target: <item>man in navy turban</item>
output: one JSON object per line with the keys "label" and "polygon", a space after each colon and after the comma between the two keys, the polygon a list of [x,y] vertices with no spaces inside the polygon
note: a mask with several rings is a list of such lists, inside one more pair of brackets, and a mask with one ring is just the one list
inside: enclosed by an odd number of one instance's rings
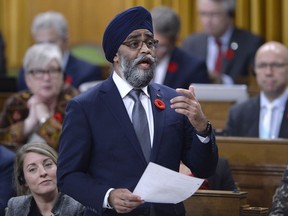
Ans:
{"label": "man in navy turban", "polygon": [[155,50],[157,42],[154,38],[150,13],[144,7],[133,7],[117,15],[106,28],[103,40],[103,47],[107,60],[113,64],[114,71],[110,77],[90,90],[71,99],[67,107],[60,143],[57,171],[58,185],[61,191],[69,195],[87,207],[88,215],[95,215],[114,216],[118,215],[135,216],[141,215],[150,216],[185,216],[185,210],[182,202],[175,204],[163,204],[152,202],[132,193],[150,161],[178,172],[181,160],[197,177],[206,178],[213,174],[217,164],[218,155],[213,132],[210,124],[202,111],[199,103],[196,99],[193,88],[175,90],[159,84],[150,84],[156,63]]}
{"label": "man in navy turban", "polygon": [[137,6],[129,9],[119,14],[110,22],[105,31],[103,37],[103,43],[102,43],[106,58],[109,62],[113,63],[113,59],[122,43],[131,32],[137,29],[146,29],[153,33],[152,19],[150,12],[141,6]]}

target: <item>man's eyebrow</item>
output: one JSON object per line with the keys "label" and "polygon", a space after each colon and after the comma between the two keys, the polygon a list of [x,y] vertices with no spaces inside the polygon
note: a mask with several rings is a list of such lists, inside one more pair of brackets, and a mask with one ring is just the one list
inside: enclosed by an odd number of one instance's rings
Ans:
{"label": "man's eyebrow", "polygon": [[138,38],[142,36],[143,35],[149,37],[153,37],[153,34],[149,32],[146,32],[142,33],[132,34],[127,37],[127,40],[132,39]]}
{"label": "man's eyebrow", "polygon": [[133,39],[141,37],[142,34],[132,34],[128,36],[127,39],[130,40],[128,39]]}

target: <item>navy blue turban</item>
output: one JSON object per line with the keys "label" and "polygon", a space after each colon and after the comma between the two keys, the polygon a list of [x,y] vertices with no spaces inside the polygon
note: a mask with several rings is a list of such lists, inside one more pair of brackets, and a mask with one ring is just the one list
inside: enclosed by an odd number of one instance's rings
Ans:
{"label": "navy blue turban", "polygon": [[152,20],[150,12],[143,7],[137,6],[126,10],[123,12],[115,16],[115,18],[110,22],[105,31],[103,36],[103,40],[102,44],[106,59],[113,64],[113,60],[120,46],[131,32],[137,29],[146,29],[153,33],[153,29]]}

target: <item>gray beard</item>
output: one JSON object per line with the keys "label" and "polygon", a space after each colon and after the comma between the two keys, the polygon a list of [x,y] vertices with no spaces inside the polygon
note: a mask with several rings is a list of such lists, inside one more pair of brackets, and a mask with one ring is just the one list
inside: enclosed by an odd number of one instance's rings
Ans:
{"label": "gray beard", "polygon": [[145,70],[137,68],[138,61],[139,63],[144,56],[142,55],[136,59],[132,61],[127,60],[123,55],[120,55],[121,67],[123,71],[122,70],[122,74],[129,84],[135,88],[142,88],[148,85],[153,78],[154,74],[154,70],[156,65],[155,62],[155,58],[151,57],[149,57],[154,63],[152,68],[147,70]]}

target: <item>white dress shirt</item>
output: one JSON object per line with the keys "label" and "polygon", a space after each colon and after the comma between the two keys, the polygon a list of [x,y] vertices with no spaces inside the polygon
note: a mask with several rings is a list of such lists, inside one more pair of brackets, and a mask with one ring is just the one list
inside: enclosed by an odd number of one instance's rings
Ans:
{"label": "white dress shirt", "polygon": [[156,67],[153,81],[156,83],[161,84],[163,84],[166,76],[168,66],[170,59],[170,55],[166,55],[162,60],[158,62]]}
{"label": "white dress shirt", "polygon": [[[288,89],[286,89],[286,90],[281,96],[274,100],[275,101],[270,102],[264,94],[262,91],[260,94],[260,107],[259,128],[259,137],[262,138],[270,138],[275,139],[279,137],[279,133],[283,116],[285,108],[286,102],[288,99]],[[268,110],[267,107],[269,106],[273,106],[273,112],[271,120],[270,124],[269,122],[270,128],[270,134],[268,137],[265,133],[265,127],[263,123]]]}
{"label": "white dress shirt", "polygon": [[[134,104],[134,102],[132,98],[128,95],[129,93],[133,88],[128,82],[124,80],[115,72],[113,72],[112,78],[116,85],[120,94],[127,111],[131,121],[132,123],[132,112]],[[143,106],[145,110],[147,117],[149,129],[151,144],[151,149],[152,147],[153,140],[154,134],[154,129],[153,114],[150,97],[147,86],[141,89],[144,93],[140,94],[140,99]]]}

